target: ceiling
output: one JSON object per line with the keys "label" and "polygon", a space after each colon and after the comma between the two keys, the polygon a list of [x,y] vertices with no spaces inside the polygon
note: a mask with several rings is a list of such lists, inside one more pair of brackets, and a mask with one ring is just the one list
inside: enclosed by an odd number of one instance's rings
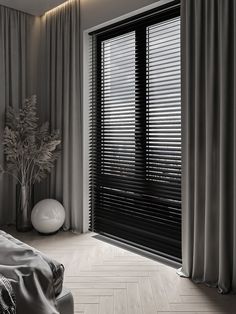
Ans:
{"label": "ceiling", "polygon": [[59,5],[67,1],[68,0],[0,0],[0,5],[2,5],[18,10],[28,13],[32,15],[40,16],[44,14],[47,11],[54,8]]}

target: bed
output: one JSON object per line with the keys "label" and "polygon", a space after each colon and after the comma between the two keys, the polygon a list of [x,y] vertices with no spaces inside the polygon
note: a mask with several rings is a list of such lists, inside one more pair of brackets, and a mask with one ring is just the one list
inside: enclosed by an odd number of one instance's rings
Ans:
{"label": "bed", "polygon": [[71,292],[63,287],[64,266],[60,263],[48,257],[39,251],[18,240],[7,233],[0,230],[0,314],[26,314],[30,313],[39,314],[73,314],[73,298]]}

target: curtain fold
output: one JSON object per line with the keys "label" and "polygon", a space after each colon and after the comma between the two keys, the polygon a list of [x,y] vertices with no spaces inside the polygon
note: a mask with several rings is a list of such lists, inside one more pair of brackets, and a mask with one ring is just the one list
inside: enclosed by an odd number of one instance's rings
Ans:
{"label": "curtain fold", "polygon": [[183,154],[182,195],[182,243],[183,273],[197,282],[204,282],[219,289],[222,294],[231,291],[236,292],[236,36],[236,2],[229,0],[197,0],[193,1],[181,0],[182,46],[182,150]]}
{"label": "curtain fold", "polygon": [[70,0],[65,5],[48,12],[42,17],[41,24],[41,49],[39,64],[39,75],[40,79],[39,90],[39,99],[41,111],[41,116],[44,121],[49,120],[51,127],[61,130],[62,140],[62,150],[61,157],[47,183],[43,182],[38,190],[38,199],[49,197],[57,199],[64,205],[66,213],[66,218],[64,226],[65,230],[71,229],[76,232],[82,232],[83,221],[82,204],[82,119],[80,100],[80,80],[79,75],[80,71],[79,67],[80,55],[79,46],[80,37],[79,1],[75,0]]}
{"label": "curtain fold", "polygon": [[[33,60],[36,46],[35,40],[37,37],[37,18],[2,6],[0,6],[0,163],[4,164],[3,148],[2,144],[3,134],[3,130],[5,126],[5,112],[7,107],[10,106],[17,108],[21,105],[23,100],[29,95],[35,92],[35,86],[33,83],[32,77],[35,69]],[[0,175],[0,225],[11,223],[13,223],[15,218],[15,183],[6,175]]]}

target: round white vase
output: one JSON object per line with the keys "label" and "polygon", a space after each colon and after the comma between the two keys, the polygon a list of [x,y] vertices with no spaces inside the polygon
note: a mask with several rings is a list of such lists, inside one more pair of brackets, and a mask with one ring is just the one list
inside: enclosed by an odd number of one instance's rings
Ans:
{"label": "round white vase", "polygon": [[53,233],[59,230],[62,226],[65,220],[65,212],[64,208],[61,203],[53,199],[46,199],[37,203],[34,207],[31,214],[31,219],[33,227],[39,232],[41,233],[48,234]]}

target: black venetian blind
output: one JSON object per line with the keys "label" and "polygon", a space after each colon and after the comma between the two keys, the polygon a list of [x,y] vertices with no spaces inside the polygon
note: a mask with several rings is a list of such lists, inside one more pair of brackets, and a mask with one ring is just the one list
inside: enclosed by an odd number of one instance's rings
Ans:
{"label": "black venetian blind", "polygon": [[180,28],[179,5],[176,0],[170,5],[162,7],[155,11],[150,12],[145,16],[139,16],[133,21],[127,20],[122,24],[107,28],[91,35],[92,41],[91,119],[90,156],[90,228],[94,231],[126,242],[177,261],[181,261],[181,124],[180,73]]}

